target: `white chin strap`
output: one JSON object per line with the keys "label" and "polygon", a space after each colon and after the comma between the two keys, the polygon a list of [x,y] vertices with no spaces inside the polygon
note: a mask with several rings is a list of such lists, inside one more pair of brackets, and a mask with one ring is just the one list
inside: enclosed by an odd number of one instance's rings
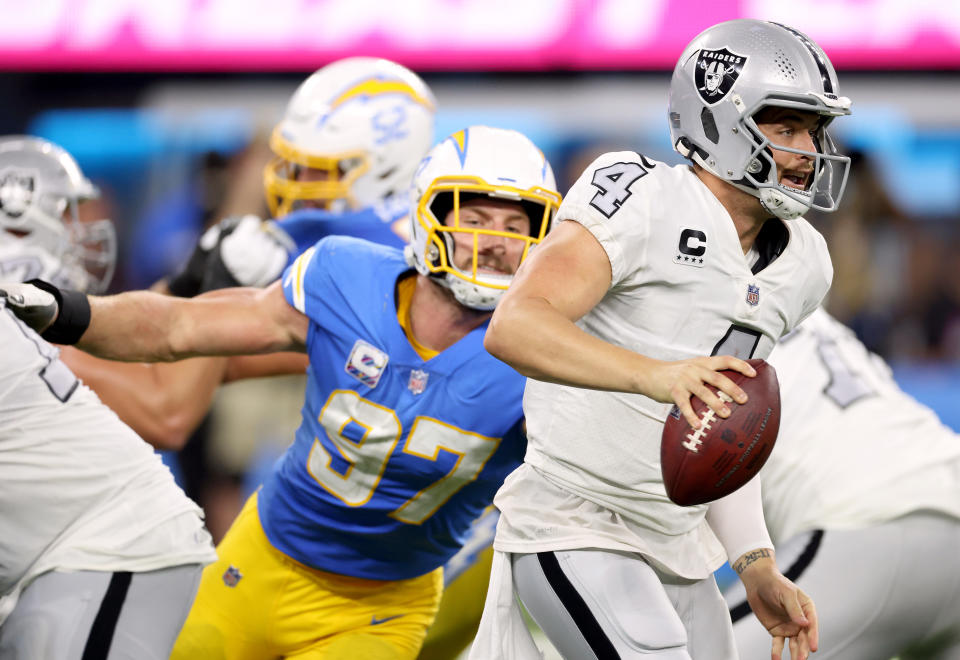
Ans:
{"label": "white chin strap", "polygon": [[501,289],[496,289],[473,284],[451,274],[447,273],[441,281],[449,288],[458,302],[466,307],[482,311],[489,311],[494,309],[505,291]]}
{"label": "white chin strap", "polygon": [[802,215],[808,211],[810,207],[803,203],[798,201],[778,190],[774,188],[761,188],[758,195],[760,202],[764,209],[779,218],[786,220],[792,220]]}

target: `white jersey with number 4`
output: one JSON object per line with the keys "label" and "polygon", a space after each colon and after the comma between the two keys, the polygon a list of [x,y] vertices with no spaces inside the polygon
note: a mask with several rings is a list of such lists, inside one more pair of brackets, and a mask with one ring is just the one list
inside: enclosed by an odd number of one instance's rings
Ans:
{"label": "white jersey with number 4", "polygon": [[[611,286],[604,298],[577,324],[587,332],[609,342],[661,361],[719,354],[766,358],[778,339],[817,308],[831,284],[832,268],[823,237],[804,220],[769,220],[758,240],[759,270],[754,274],[728,212],[688,166],[668,166],[627,151],[602,155],[584,172],[565,198],[556,218],[579,222],[591,232],[607,253],[612,271]],[[509,477],[495,500],[503,513],[495,548],[514,553],[589,547],[640,552],[665,569],[689,578],[703,578],[727,558],[704,520],[706,506],[680,507],[668,500],[661,476],[659,455],[662,426],[670,407],[641,395],[588,390],[528,380],[524,401],[529,441],[525,465]]]}
{"label": "white jersey with number 4", "polygon": [[216,557],[199,508],[183,494],[156,453],[95,396],[59,359],[57,350],[18,320],[0,301],[0,523],[0,623],[12,611],[20,591],[31,579],[50,570],[147,571],[191,563],[208,563]]}
{"label": "white jersey with number 4", "polygon": [[761,473],[765,517],[774,544],[779,544],[801,532],[816,529],[856,529],[886,522],[911,511],[924,510],[941,511],[960,519],[960,436],[942,424],[934,412],[903,392],[893,380],[889,366],[879,357],[867,350],[854,333],[820,309],[778,345],[770,357],[780,380],[782,411],[780,433],[774,451]]}

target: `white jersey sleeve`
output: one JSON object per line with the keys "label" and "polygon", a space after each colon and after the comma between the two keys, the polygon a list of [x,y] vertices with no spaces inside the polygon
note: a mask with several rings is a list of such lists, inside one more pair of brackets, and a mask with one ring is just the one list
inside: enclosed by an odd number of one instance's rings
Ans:
{"label": "white jersey sleeve", "polygon": [[[656,164],[633,152],[610,152],[597,158],[583,173],[564,198],[556,217],[557,221],[568,220],[577,221],[590,231],[605,250],[610,261],[613,287],[630,277],[631,273],[645,260],[650,214],[647,202],[651,195],[656,194],[657,184],[655,179],[643,179]],[[620,212],[626,202],[630,204],[627,211]]]}
{"label": "white jersey sleeve", "polygon": [[187,563],[205,563],[216,559],[210,538],[203,526],[201,510],[182,493],[158,455],[94,395],[59,359],[59,351],[28,328],[0,303],[0,343],[4,357],[0,363],[0,512],[0,622],[12,608],[19,590],[32,578],[50,570],[146,571]]}
{"label": "white jersey sleeve", "polygon": [[942,424],[933,412],[899,389],[888,365],[866,349],[850,330],[819,309],[777,347],[769,358],[776,369],[781,387],[782,415],[778,442],[761,474],[765,516],[774,542],[780,544],[799,532],[815,529],[852,529],[880,523],[919,509],[933,510],[960,518],[960,436]]}

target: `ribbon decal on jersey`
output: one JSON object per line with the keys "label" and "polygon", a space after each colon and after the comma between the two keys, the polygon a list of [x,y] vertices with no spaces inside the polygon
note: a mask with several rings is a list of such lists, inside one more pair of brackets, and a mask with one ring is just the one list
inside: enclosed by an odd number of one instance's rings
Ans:
{"label": "ribbon decal on jersey", "polygon": [[415,395],[419,395],[425,390],[429,376],[429,373],[420,369],[413,369],[410,373],[407,388]]}
{"label": "ribbon decal on jersey", "polygon": [[346,372],[359,380],[370,388],[375,388],[379,382],[381,376],[389,360],[389,356],[385,353],[362,339],[358,339],[352,349],[345,367]]}
{"label": "ribbon decal on jersey", "polygon": [[695,81],[698,93],[705,103],[712,106],[721,101],[728,93],[738,78],[747,61],[747,57],[735,54],[723,48],[718,50],[712,50],[702,49],[698,54],[695,72]]}

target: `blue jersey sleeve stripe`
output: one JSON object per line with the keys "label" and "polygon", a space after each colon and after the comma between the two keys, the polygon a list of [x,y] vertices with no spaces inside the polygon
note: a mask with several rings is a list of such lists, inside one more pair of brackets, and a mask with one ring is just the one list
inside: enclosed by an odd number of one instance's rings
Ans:
{"label": "blue jersey sleeve stripe", "polygon": [[292,292],[292,301],[295,308],[303,314],[307,314],[305,307],[306,296],[305,295],[304,284],[306,271],[315,252],[315,247],[311,247],[298,257],[290,270],[288,277],[291,278]]}

